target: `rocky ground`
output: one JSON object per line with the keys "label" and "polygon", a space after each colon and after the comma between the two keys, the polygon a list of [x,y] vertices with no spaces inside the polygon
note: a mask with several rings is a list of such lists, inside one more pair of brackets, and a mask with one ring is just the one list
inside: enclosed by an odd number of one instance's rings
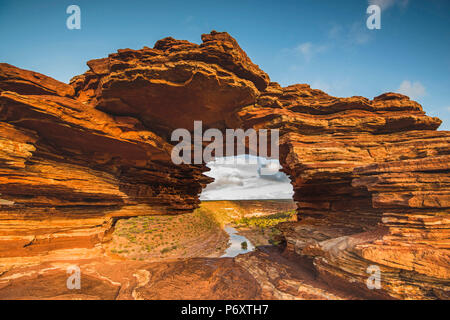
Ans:
{"label": "rocky ground", "polygon": [[[358,297],[349,290],[335,289],[317,279],[309,262],[292,260],[293,257],[282,253],[283,246],[260,246],[269,243],[278,222],[295,217],[290,209],[295,205],[292,201],[209,201],[191,214],[175,216],[152,216],[132,218],[118,222],[110,241],[103,245],[102,254],[89,259],[61,260],[11,269],[0,275],[0,299],[354,299]],[[258,246],[256,251],[233,258],[219,258],[227,246],[228,237],[222,228],[226,224],[233,224]],[[81,289],[68,290],[66,283],[68,278],[67,268],[74,265],[81,269]]]}
{"label": "rocky ground", "polygon": [[[157,262],[150,262],[114,259],[110,257],[72,261],[59,261],[11,270],[3,274],[0,279],[0,299],[259,299],[263,298],[274,299],[288,299],[299,298],[308,299],[347,298],[352,296],[331,290],[322,284],[314,284],[314,275],[309,272],[307,278],[285,271],[284,258],[261,252],[254,252],[235,259],[229,258],[202,258],[176,259]],[[67,268],[75,264],[81,269],[81,290],[69,290],[66,285],[68,277]],[[280,273],[274,271],[279,269]]]}
{"label": "rocky ground", "polygon": [[[365,297],[353,293],[350,288],[334,287],[318,279],[309,264],[288,259],[275,249],[261,248],[256,251],[233,258],[195,258],[167,259],[158,262],[136,261],[106,256],[90,259],[72,261],[65,260],[42,263],[38,266],[32,266],[15,269],[3,273],[0,278],[0,299],[148,299],[358,299]],[[66,269],[76,264],[81,270],[81,290],[67,288],[66,282],[69,276]]]}
{"label": "rocky ground", "polygon": [[108,254],[123,257],[134,260],[157,260],[174,258],[201,257],[217,257],[222,255],[227,246],[228,241],[228,237],[219,224],[207,213],[197,210],[192,213],[177,216],[171,215],[137,217],[119,221],[116,225],[112,240],[103,245]]}

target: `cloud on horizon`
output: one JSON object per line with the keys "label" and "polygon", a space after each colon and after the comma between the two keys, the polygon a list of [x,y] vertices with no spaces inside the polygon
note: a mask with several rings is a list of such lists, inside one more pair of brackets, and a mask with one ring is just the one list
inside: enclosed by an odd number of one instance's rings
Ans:
{"label": "cloud on horizon", "polygon": [[[278,172],[273,175],[260,175],[260,171],[264,164],[264,159],[258,158],[257,161],[251,161],[245,164],[243,160],[233,164],[227,162],[217,161],[206,164],[211,170],[205,174],[215,179],[215,181],[208,185],[203,191],[200,198],[202,200],[239,200],[262,199],[291,199],[293,194],[293,190],[288,177],[283,172]],[[242,159],[244,157],[235,157]]]}
{"label": "cloud on horizon", "polygon": [[400,85],[398,89],[397,88],[397,92],[408,96],[412,99],[415,100],[422,97],[426,95],[426,90],[424,86],[418,81],[414,82],[412,82],[408,80],[404,80]]}

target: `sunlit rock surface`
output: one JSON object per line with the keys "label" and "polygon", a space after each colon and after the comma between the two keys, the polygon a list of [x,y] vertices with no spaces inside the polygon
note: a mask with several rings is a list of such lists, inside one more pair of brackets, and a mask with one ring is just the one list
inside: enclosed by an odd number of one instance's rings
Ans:
{"label": "sunlit rock surface", "polygon": [[[363,97],[336,98],[302,83],[284,88],[275,83],[251,61],[233,38],[226,33],[203,34],[201,45],[168,38],[158,41],[153,48],[119,50],[105,58],[88,61],[89,71],[73,78],[69,85],[40,74],[0,63],[0,217],[0,274],[18,266],[35,265],[54,259],[78,259],[102,255],[101,243],[107,241],[117,219],[131,216],[188,212],[198,206],[200,192],[212,179],[202,174],[209,169],[204,165],[174,165],[169,157],[173,146],[169,136],[174,128],[192,129],[194,120],[202,120],[205,128],[280,129],[280,162],[292,181],[299,221],[282,225],[288,250],[310,260],[320,278],[331,283],[346,283],[366,293],[367,266],[378,265],[382,272],[380,296],[397,298],[448,299],[450,279],[449,232],[450,192],[450,133],[436,130],[442,121],[426,115],[419,104],[400,94],[387,93],[370,100]],[[249,269],[249,279],[263,277],[258,283],[263,286],[271,286],[261,271]],[[104,288],[110,297],[117,297],[116,288],[109,284]],[[261,297],[261,291],[251,291],[247,297]],[[247,260],[241,260],[240,264],[249,267]]]}
{"label": "sunlit rock surface", "polygon": [[362,97],[336,98],[302,84],[283,88],[275,84],[271,85],[254,106],[244,108],[239,112],[246,126],[262,128],[278,128],[283,134],[280,143],[282,169],[290,176],[294,189],[294,198],[298,207],[298,223],[283,225],[289,249],[313,259],[318,272],[327,277],[343,278],[364,287],[368,276],[366,270],[369,265],[378,265],[382,272],[382,287],[391,295],[398,298],[448,298],[450,271],[449,239],[450,175],[450,133],[442,131],[433,131],[442,123],[439,119],[426,116],[419,104],[400,94],[388,93],[370,100]]}

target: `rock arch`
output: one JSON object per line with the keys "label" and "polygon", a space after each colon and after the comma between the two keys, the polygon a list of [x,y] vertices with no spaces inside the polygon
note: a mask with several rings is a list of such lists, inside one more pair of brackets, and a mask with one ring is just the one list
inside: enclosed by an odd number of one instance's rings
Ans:
{"label": "rock arch", "polygon": [[65,84],[44,75],[0,63],[0,193],[2,199],[14,201],[14,205],[0,205],[0,259],[3,270],[20,263],[35,263],[68,253],[74,258],[98,254],[98,243],[107,239],[111,227],[117,219],[138,215],[186,212],[198,207],[200,191],[212,180],[201,174],[209,169],[203,165],[173,165],[170,159],[170,132],[176,128],[192,128],[193,120],[202,120],[206,128],[280,129],[281,165],[292,181],[298,208],[299,222],[283,225],[288,249],[312,260],[317,272],[325,279],[339,279],[353,283],[365,290],[366,267],[377,264],[383,272],[383,292],[398,298],[448,298],[449,277],[450,133],[436,130],[442,121],[425,115],[419,104],[400,94],[387,93],[370,100],[364,97],[336,98],[302,83],[282,88],[252,62],[230,35],[213,31],[202,36],[202,45],[166,38],[158,41],[153,48],[119,50],[105,58],[87,62],[90,70]]}

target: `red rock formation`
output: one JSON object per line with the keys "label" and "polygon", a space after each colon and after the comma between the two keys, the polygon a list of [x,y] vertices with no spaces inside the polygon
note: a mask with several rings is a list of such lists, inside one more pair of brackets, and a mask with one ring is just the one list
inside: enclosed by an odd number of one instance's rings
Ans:
{"label": "red rock formation", "polygon": [[[0,142],[2,146],[0,166],[0,198],[15,202],[12,206],[3,205],[0,214],[0,255],[9,257],[47,254],[49,250],[78,247],[92,248],[102,239],[117,217],[142,214],[175,213],[192,209],[198,206],[198,194],[211,179],[201,174],[208,169],[203,166],[174,166],[170,159],[171,146],[163,139],[147,129],[135,118],[108,115],[77,100],[56,94],[69,92],[71,87],[41,75],[2,64],[6,75],[14,74],[14,78],[3,78],[0,86],[9,90],[0,92]],[[37,85],[29,79],[42,79],[46,80]],[[45,87],[50,82],[50,88]]]}
{"label": "red rock formation", "polygon": [[198,45],[169,38],[159,40],[152,49],[146,47],[140,50],[123,49],[107,58],[89,61],[90,71],[73,79],[72,84],[75,88],[78,100],[85,102],[98,109],[114,115],[131,116],[137,118],[148,128],[164,136],[176,128],[193,129],[193,120],[202,120],[204,127],[226,128],[226,122],[233,118],[234,109],[254,103],[260,90],[264,90],[269,81],[268,76],[255,65],[250,60],[234,39],[227,34],[214,32],[202,36],[203,43]]}
{"label": "red rock formation", "polygon": [[205,128],[279,128],[282,169],[292,178],[300,221],[283,226],[289,249],[311,259],[319,274],[330,283],[349,282],[366,292],[366,267],[377,264],[382,270],[382,294],[398,298],[448,298],[450,259],[449,223],[450,197],[449,181],[450,133],[437,130],[442,121],[425,115],[419,104],[400,94],[386,93],[372,100],[362,97],[336,98],[302,84],[283,88],[270,80],[247,56],[234,39],[225,33],[213,32],[202,36],[203,43],[199,45],[170,38],[159,40],[153,48],[119,50],[106,58],[88,61],[89,71],[72,79],[70,86],[43,75],[0,63],[0,197],[15,204],[0,206],[0,259],[3,270],[17,264],[37,262],[54,257],[95,255],[117,219],[131,215],[186,212],[198,206],[198,194],[211,179],[201,174],[208,169],[203,165],[172,165],[170,134],[175,127],[192,129],[194,120],[202,120]]}
{"label": "red rock formation", "polygon": [[321,91],[311,89],[306,85],[298,85],[285,88],[272,84],[258,99],[257,104],[239,111],[244,125],[260,128],[279,128],[283,134],[280,140],[281,162],[285,172],[291,177],[297,203],[299,222],[283,226],[289,248],[301,255],[311,257],[317,269],[324,277],[343,278],[364,288],[367,277],[366,268],[372,264],[381,267],[383,290],[398,298],[448,298],[450,274],[449,235],[448,229],[449,225],[450,190],[449,186],[450,132],[434,131],[441,123],[439,119],[426,116],[420,105],[399,94],[388,93],[371,100],[362,97],[336,98],[327,95]]}

